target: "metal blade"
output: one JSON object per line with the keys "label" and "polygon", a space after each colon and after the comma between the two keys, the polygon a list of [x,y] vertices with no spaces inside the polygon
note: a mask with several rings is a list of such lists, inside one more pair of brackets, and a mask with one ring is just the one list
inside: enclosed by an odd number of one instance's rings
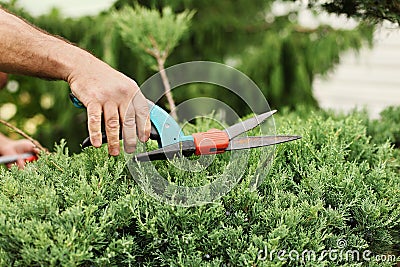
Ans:
{"label": "metal blade", "polygon": [[228,135],[230,139],[231,140],[236,137],[243,133],[248,131],[258,126],[259,125],[268,118],[273,115],[276,111],[277,110],[274,110],[267,112],[246,120],[233,125],[224,130]]}
{"label": "metal blade", "polygon": [[1,156],[0,159],[0,164],[7,164],[15,162],[19,159],[25,159],[30,157],[34,155],[33,153],[25,153],[16,155]]}
{"label": "metal blade", "polygon": [[274,145],[277,144],[296,140],[301,138],[301,136],[252,136],[248,137],[242,137],[231,140],[231,141],[229,145],[225,150],[227,151],[232,150],[236,150],[254,148],[258,147]]}
{"label": "metal blade", "polygon": [[133,157],[133,160],[136,160],[142,162],[152,161],[157,160],[161,160],[172,159],[176,157],[189,156],[194,154],[196,150],[196,148],[193,141],[184,141],[177,143],[166,146],[162,148],[151,151],[138,154]]}

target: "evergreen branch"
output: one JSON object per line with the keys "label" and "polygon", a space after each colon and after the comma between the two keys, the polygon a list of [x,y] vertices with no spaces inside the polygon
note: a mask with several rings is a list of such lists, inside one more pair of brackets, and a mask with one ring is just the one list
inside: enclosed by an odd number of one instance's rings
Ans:
{"label": "evergreen branch", "polygon": [[158,51],[154,48],[149,48],[142,44],[139,44],[142,49],[147,53],[153,57],[155,58],[159,57],[159,51]]}
{"label": "evergreen branch", "polygon": [[158,45],[156,41],[153,36],[149,35],[148,38],[150,41],[154,51],[156,51],[155,53],[155,57],[161,57],[161,50],[160,50]]}
{"label": "evergreen branch", "polygon": [[45,152],[46,153],[50,153],[47,151],[49,150],[44,147],[36,140],[31,137],[23,131],[15,126],[11,124],[4,120],[0,119],[0,123],[6,126],[19,134],[23,137],[27,139],[32,142],[35,146],[36,147],[41,151]]}
{"label": "evergreen branch", "polygon": [[154,49],[147,48],[143,46],[144,47],[142,47],[144,51],[155,58],[156,58],[159,56],[155,53],[157,52],[152,50]]}

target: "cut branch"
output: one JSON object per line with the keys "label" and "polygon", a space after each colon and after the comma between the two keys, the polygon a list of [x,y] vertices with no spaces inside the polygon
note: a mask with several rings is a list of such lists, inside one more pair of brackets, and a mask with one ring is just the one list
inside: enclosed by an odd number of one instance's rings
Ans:
{"label": "cut branch", "polygon": [[46,152],[44,153],[49,153],[47,149],[44,147],[36,140],[31,137],[23,131],[15,126],[11,124],[4,120],[0,119],[0,123],[3,124],[19,134],[23,137],[27,139],[32,142],[35,146],[36,147],[41,151]]}

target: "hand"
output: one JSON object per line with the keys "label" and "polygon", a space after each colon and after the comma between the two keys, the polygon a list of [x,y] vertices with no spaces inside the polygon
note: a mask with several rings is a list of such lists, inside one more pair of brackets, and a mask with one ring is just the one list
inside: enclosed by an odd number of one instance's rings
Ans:
{"label": "hand", "polygon": [[[39,149],[34,146],[30,141],[25,139],[19,140],[13,140],[6,138],[4,141],[3,138],[0,147],[0,156],[12,155],[16,155],[26,153],[32,153],[37,154],[40,152]],[[23,169],[25,165],[25,161],[21,158],[22,159],[18,159],[16,163],[19,168]],[[10,168],[12,164],[8,164],[7,167]]]}
{"label": "hand", "polygon": [[72,92],[87,108],[88,120],[88,127],[90,139],[93,146],[100,147],[102,143],[101,138],[101,126],[102,116],[104,117],[108,146],[108,150],[109,154],[115,156],[119,154],[120,150],[119,137],[121,127],[124,139],[124,148],[127,153],[133,153],[136,146],[136,134],[141,142],[146,142],[149,138],[151,126],[150,121],[148,103],[146,99],[141,92],[136,82],[123,74],[113,69],[105,63],[95,58],[87,58],[76,64],[76,67],[68,77],[67,81],[70,85]]}

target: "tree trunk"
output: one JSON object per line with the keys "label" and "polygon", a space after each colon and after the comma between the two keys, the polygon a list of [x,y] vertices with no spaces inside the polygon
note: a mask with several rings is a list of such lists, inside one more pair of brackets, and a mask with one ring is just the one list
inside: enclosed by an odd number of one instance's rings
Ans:
{"label": "tree trunk", "polygon": [[157,58],[158,68],[160,72],[162,80],[164,86],[165,94],[167,98],[170,108],[171,113],[170,113],[172,117],[176,120],[177,120],[177,116],[175,103],[172,95],[169,81],[165,71],[164,64],[165,61],[162,59]]}

